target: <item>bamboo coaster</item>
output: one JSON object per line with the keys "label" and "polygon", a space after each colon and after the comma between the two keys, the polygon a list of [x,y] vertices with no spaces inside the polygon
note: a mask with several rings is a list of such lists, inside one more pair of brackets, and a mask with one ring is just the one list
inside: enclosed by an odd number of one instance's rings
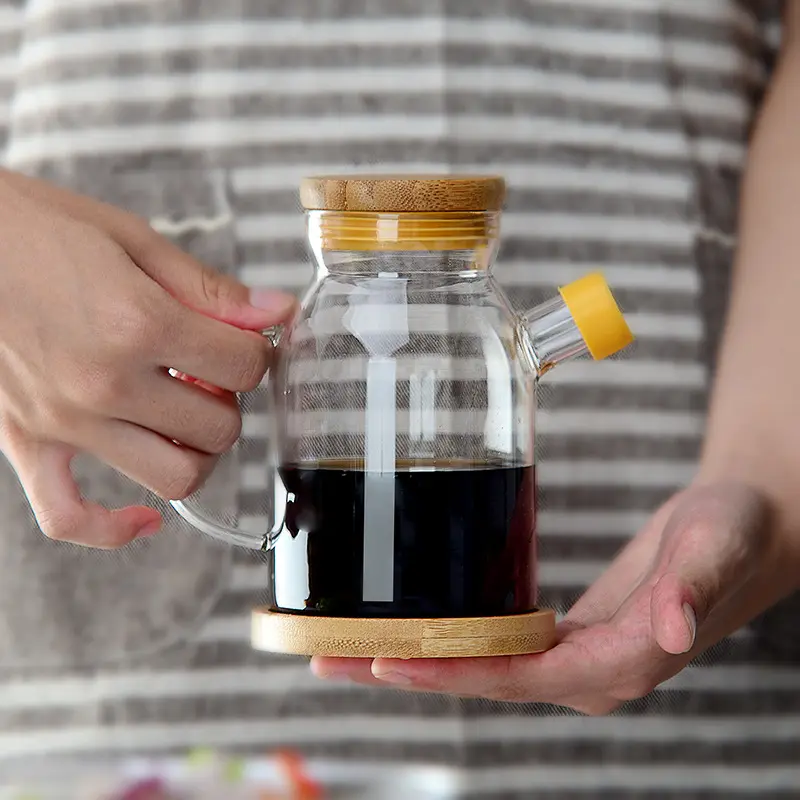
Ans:
{"label": "bamboo coaster", "polygon": [[434,619],[342,618],[280,613],[263,607],[254,609],[252,616],[251,643],[254,649],[276,653],[315,656],[366,658],[436,658],[514,655],[537,653],[550,649],[555,642],[555,613],[549,609],[513,616]]}

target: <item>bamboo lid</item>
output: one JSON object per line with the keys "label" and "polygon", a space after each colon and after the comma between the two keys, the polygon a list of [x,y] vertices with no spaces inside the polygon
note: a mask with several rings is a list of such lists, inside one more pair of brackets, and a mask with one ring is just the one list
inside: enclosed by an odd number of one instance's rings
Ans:
{"label": "bamboo lid", "polygon": [[501,210],[505,195],[505,180],[500,176],[458,175],[335,175],[308,177],[302,181],[300,189],[301,204],[307,210],[355,212],[392,213],[480,212]]}

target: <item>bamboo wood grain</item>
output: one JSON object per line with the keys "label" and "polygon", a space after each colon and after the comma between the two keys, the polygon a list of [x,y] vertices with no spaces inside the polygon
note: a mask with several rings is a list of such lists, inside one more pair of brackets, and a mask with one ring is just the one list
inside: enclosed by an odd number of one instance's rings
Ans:
{"label": "bamboo wood grain", "polygon": [[500,176],[458,175],[449,176],[399,175],[332,175],[305,178],[301,183],[300,197],[303,207],[308,210],[399,213],[406,212],[447,212],[500,211],[505,197],[505,180]]}
{"label": "bamboo wood grain", "polygon": [[277,653],[311,656],[385,658],[433,658],[513,655],[541,652],[551,648],[555,642],[555,616],[553,611],[543,610],[526,614],[501,617],[432,619],[337,618],[275,612],[267,608],[256,608],[252,614],[251,644],[255,649]]}

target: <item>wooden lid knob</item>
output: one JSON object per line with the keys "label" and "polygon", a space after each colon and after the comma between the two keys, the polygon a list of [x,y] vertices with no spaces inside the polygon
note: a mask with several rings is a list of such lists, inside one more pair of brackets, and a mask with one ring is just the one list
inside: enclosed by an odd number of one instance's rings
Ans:
{"label": "wooden lid knob", "polygon": [[300,197],[303,207],[308,210],[399,213],[408,212],[467,212],[500,211],[505,197],[505,180],[498,176],[456,175],[337,175],[308,177],[301,182]]}

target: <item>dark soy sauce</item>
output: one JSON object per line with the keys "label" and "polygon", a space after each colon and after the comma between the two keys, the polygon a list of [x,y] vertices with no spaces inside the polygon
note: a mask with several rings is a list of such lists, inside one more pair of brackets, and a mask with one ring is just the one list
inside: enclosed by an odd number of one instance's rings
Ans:
{"label": "dark soy sauce", "polygon": [[289,493],[285,527],[271,556],[272,581],[270,603],[275,610],[355,617],[453,617],[505,615],[536,610],[535,468],[531,466],[479,466],[452,464],[411,464],[391,474],[375,475],[339,463],[316,466],[286,466],[279,471]]}

